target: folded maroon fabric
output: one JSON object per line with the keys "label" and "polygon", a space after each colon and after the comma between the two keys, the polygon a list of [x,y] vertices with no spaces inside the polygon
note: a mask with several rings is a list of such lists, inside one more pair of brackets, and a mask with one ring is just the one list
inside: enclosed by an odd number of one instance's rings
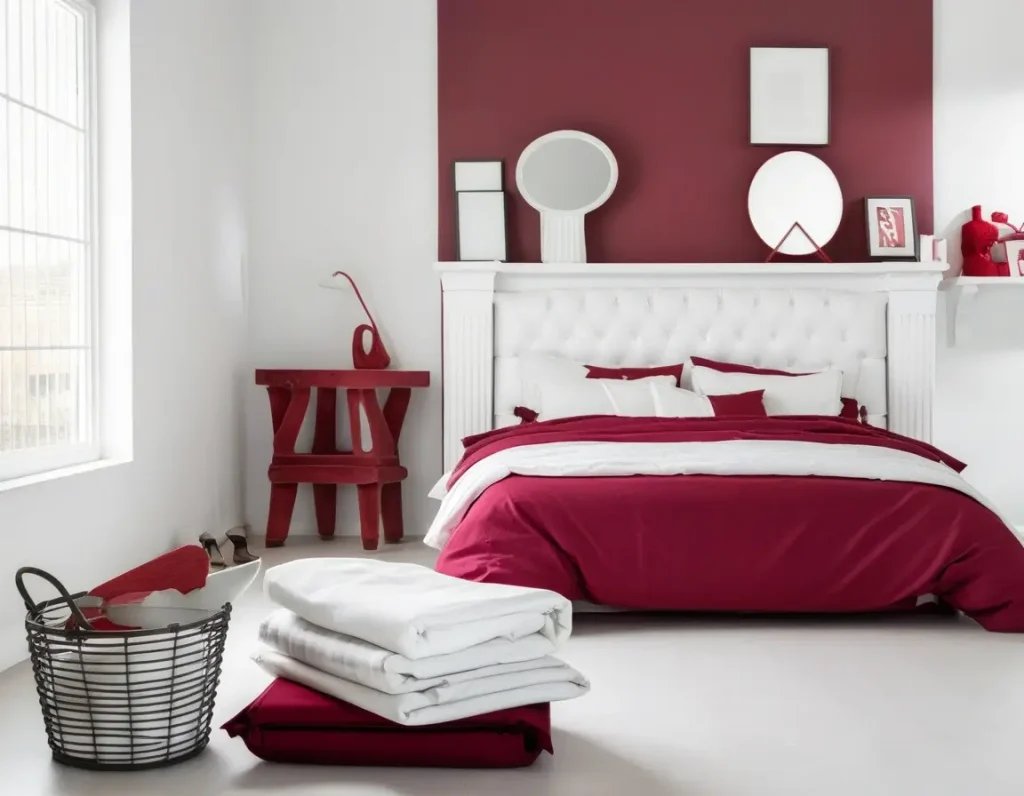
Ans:
{"label": "folded maroon fabric", "polygon": [[266,761],[283,763],[369,766],[472,768],[512,768],[532,765],[544,750],[552,754],[549,704],[526,706],[441,724],[411,727],[403,726],[290,681],[277,678],[257,699],[222,727],[232,737],[241,737],[254,755]]}
{"label": "folded maroon fabric", "polygon": [[615,368],[586,365],[587,379],[612,379],[637,380],[660,376],[673,376],[676,382],[676,387],[680,387],[684,364],[679,364],[646,368]]}

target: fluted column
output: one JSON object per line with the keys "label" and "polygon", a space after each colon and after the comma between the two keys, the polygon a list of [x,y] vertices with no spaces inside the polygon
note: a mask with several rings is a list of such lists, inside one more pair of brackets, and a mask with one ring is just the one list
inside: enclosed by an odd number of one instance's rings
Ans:
{"label": "fluted column", "polygon": [[447,273],[442,276],[444,295],[443,320],[443,371],[444,393],[443,424],[443,455],[445,472],[451,470],[457,463],[463,452],[462,439],[466,436],[490,430],[493,424],[493,311],[495,272],[475,272],[471,273]]}

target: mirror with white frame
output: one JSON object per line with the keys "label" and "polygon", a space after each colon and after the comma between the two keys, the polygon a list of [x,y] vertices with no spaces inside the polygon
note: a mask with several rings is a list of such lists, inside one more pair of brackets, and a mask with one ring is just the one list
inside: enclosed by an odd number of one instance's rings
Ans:
{"label": "mirror with white frame", "polygon": [[[843,215],[843,196],[838,180],[828,165],[813,155],[800,151],[788,151],[772,157],[761,166],[752,181],[748,195],[748,212],[753,227],[763,242],[780,253],[788,255],[807,255],[826,245],[838,231]],[[797,223],[806,231],[806,235],[793,227]]]}
{"label": "mirror with white frame", "polygon": [[541,215],[541,260],[546,263],[582,263],[587,262],[584,221],[586,215],[604,204],[614,191],[618,178],[618,163],[608,146],[594,136],[578,131],[564,130],[548,134],[537,139],[526,148],[520,157],[516,171],[517,186],[521,195]]}

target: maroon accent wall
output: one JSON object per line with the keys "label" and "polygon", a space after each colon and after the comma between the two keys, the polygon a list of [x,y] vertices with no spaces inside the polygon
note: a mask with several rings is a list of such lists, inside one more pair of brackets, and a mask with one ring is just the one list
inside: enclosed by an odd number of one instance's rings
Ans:
{"label": "maroon accent wall", "polygon": [[932,105],[932,0],[714,0],[438,0],[439,71],[440,259],[455,259],[451,163],[458,158],[503,157],[510,200],[509,223],[510,260],[539,261],[539,217],[516,193],[514,174],[517,157],[531,140],[554,129],[575,128],[597,135],[614,150],[621,166],[619,187],[605,206],[588,217],[588,259],[593,262],[759,261],[768,255],[746,217],[746,194],[751,179],[765,159],[788,148],[749,146],[749,46],[829,46],[832,64],[832,145],[807,149],[828,162],[840,181],[847,204],[842,228],[827,249],[836,261],[860,261],[867,257],[863,196],[913,195],[921,230],[933,231]]}

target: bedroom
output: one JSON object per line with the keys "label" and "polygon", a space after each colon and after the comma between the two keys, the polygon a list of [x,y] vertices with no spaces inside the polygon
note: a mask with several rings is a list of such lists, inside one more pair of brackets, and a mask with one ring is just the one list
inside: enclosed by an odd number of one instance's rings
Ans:
{"label": "bedroom", "polygon": [[[581,128],[605,140],[619,162],[619,183],[606,205],[586,219],[589,261],[639,265],[617,278],[643,280],[647,263],[707,263],[706,279],[725,283],[730,263],[762,264],[769,253],[747,219],[747,189],[760,164],[787,147],[751,146],[748,136],[750,46],[828,47],[832,57],[831,144],[808,148],[836,173],[846,202],[837,236],[824,248],[840,268],[867,261],[864,196],[914,196],[919,231],[948,239],[955,268],[960,228],[975,205],[1024,219],[1024,183],[1015,131],[1024,121],[1024,84],[1014,47],[1024,11],[1015,0],[834,4],[787,0],[776,14],[749,0],[711,4],[558,0],[483,3],[447,0],[99,0],[101,214],[105,301],[106,385],[112,421],[107,462],[66,477],[0,487],[1,551],[9,584],[18,566],[39,566],[82,590],[181,544],[248,524],[258,536],[267,526],[273,434],[266,390],[254,383],[254,368],[347,368],[352,329],[366,318],[351,292],[321,290],[320,283],[338,269],[355,277],[398,369],[430,372],[430,387],[414,390],[401,440],[406,544],[382,548],[379,559],[433,562],[421,541],[439,507],[427,494],[443,473],[452,381],[442,371],[441,288],[436,263],[455,259],[452,161],[477,158],[505,159],[510,262],[527,262],[542,279],[539,216],[517,198],[514,165],[529,141],[555,129]],[[687,793],[1020,793],[1023,774],[1014,762],[1021,712],[1018,638],[947,618],[821,619],[583,617],[564,653],[593,683],[589,695],[552,708],[555,753],[520,773],[326,769],[261,764],[218,727],[258,694],[262,675],[247,655],[268,604],[257,591],[237,603],[224,661],[211,745],[200,758],[163,771],[122,776],[76,771],[52,765],[28,666],[23,607],[11,588],[0,609],[0,732],[5,770],[20,778],[19,794],[111,792],[179,793],[314,792],[472,792]],[[949,316],[949,291],[935,297],[935,375],[930,442],[970,466],[963,474],[1006,518],[1024,526],[1024,500],[1015,480],[1024,431],[1013,396],[1024,386],[1016,285],[981,289]],[[266,566],[296,557],[357,555],[360,522],[352,487],[341,489],[335,542],[319,543],[311,492],[300,488],[285,547],[261,553]],[[696,289],[669,284],[647,290]]]}

